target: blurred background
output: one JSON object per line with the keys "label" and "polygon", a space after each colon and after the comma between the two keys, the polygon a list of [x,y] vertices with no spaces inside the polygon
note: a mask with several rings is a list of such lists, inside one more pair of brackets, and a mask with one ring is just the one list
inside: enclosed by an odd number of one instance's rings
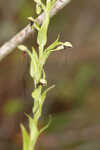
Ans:
{"label": "blurred background", "polygon": [[[51,113],[52,117],[52,122],[48,129],[41,135],[37,143],[36,149],[39,150],[92,150],[100,150],[100,37],[100,1],[96,0],[72,0],[71,3],[58,13],[51,21],[48,34],[48,45],[54,41],[59,33],[61,37],[61,41],[71,41],[73,45],[72,49],[68,48],[62,51],[54,53],[50,56],[46,65],[45,68],[47,75],[48,82],[48,86],[54,84],[57,86],[54,89],[50,91],[46,99],[44,106],[43,116],[40,121],[40,127],[41,127],[48,122],[49,116]],[[31,114],[31,112],[33,101],[31,97],[31,93],[33,88],[33,82],[30,77],[28,72],[29,68],[30,60],[28,56],[23,56],[22,52],[21,52],[16,49],[0,63],[0,150],[21,150],[22,140],[20,128],[20,123],[23,123],[27,129],[28,125],[27,119],[24,112]],[[28,24],[27,17],[29,16],[36,15],[34,11],[35,5],[32,0],[0,0],[0,46],[7,41]],[[36,39],[36,32],[35,36],[31,35],[23,44],[27,45],[30,49],[33,44],[37,48]]]}

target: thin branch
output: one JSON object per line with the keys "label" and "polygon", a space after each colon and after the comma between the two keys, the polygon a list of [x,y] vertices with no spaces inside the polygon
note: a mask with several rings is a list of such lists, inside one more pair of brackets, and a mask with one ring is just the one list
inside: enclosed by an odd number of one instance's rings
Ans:
{"label": "thin branch", "polygon": [[[34,31],[34,28],[33,30],[29,24],[27,26],[18,33],[10,40],[4,44],[4,45],[0,47],[0,61],[2,60],[9,54],[20,44],[31,35]],[[70,2],[70,0],[57,0],[57,1],[54,7],[51,12],[51,17],[55,15],[56,13]],[[42,14],[37,18],[37,22],[40,24],[42,23],[44,16],[44,14]]]}

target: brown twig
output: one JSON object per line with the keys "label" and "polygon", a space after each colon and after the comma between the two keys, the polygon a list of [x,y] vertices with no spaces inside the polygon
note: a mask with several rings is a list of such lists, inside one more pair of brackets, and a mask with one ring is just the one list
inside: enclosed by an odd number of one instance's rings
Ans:
{"label": "brown twig", "polygon": [[[2,46],[0,48],[0,61],[2,60],[9,54],[20,44],[31,35],[34,31],[34,28],[33,30],[29,24],[28,25],[13,37],[12,38],[12,39],[7,42]],[[57,0],[57,1],[54,7],[51,12],[51,17],[53,16],[61,9],[71,1],[69,0]],[[44,17],[44,14],[42,14],[37,18],[37,22],[40,24],[41,24]]]}

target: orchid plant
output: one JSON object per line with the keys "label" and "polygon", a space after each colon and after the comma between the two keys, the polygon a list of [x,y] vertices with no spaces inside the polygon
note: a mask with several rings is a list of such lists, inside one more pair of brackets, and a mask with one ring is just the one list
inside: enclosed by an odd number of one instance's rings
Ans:
{"label": "orchid plant", "polygon": [[45,129],[47,129],[50,123],[50,120],[47,125],[40,129],[38,128],[39,122],[39,118],[41,117],[42,113],[43,105],[47,94],[50,89],[54,88],[54,85],[48,88],[47,85],[46,75],[44,70],[44,66],[46,63],[48,57],[52,52],[61,50],[65,48],[66,47],[72,47],[72,44],[69,42],[60,42],[59,39],[59,35],[57,38],[50,46],[46,47],[47,40],[47,36],[48,28],[50,21],[50,14],[51,10],[54,6],[56,2],[56,0],[47,0],[46,2],[42,2],[42,0],[34,0],[34,1],[36,4],[36,12],[38,16],[42,12],[44,13],[44,17],[43,21],[41,25],[39,25],[37,21],[34,17],[31,17],[27,18],[31,21],[31,27],[36,29],[37,33],[37,38],[38,50],[36,50],[33,46],[31,51],[24,45],[19,45],[18,48],[19,49],[24,52],[27,52],[30,58],[30,70],[29,70],[31,78],[33,79],[34,89],[32,92],[33,104],[32,112],[32,116],[27,115],[29,122],[29,134],[28,132],[22,124],[21,126],[23,138],[23,150],[34,150],[35,148],[36,143],[39,136]]}

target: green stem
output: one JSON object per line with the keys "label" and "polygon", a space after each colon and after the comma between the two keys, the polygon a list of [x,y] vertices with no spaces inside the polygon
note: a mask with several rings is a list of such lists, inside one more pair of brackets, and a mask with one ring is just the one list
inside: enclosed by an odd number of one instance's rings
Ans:
{"label": "green stem", "polygon": [[30,150],[35,150],[36,143],[39,136],[39,134],[37,135],[34,134],[34,140],[30,140],[29,149]]}

